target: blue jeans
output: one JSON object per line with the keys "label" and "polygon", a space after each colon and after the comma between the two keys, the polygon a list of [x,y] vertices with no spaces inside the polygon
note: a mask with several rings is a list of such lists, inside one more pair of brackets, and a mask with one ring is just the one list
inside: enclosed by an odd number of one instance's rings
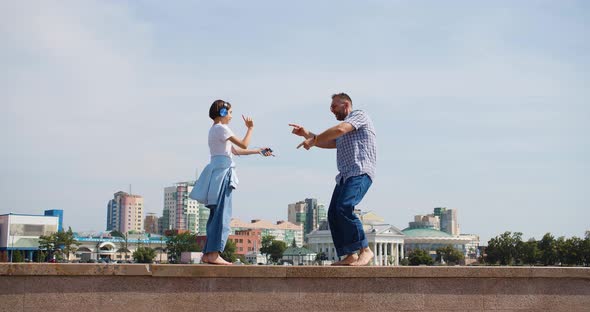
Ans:
{"label": "blue jeans", "polygon": [[339,257],[354,253],[363,248],[368,247],[368,242],[361,222],[354,212],[355,205],[358,205],[368,190],[372,183],[371,178],[366,174],[361,175],[348,178],[344,183],[341,180],[336,186],[334,190],[328,211],[328,220],[334,245],[337,253]]}
{"label": "blue jeans", "polygon": [[231,171],[228,172],[224,179],[217,203],[217,205],[208,205],[210,212],[206,228],[206,237],[207,235],[205,246],[203,251],[204,253],[215,252],[223,252],[230,232],[230,224],[232,212],[232,192],[233,188],[230,186],[231,176]]}

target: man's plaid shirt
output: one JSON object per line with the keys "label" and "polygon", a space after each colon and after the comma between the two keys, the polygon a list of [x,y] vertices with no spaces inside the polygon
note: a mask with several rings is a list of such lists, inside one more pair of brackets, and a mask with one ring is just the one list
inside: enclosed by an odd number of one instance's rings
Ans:
{"label": "man's plaid shirt", "polygon": [[368,115],[363,111],[359,110],[353,110],[343,121],[351,124],[356,129],[341,136],[336,139],[337,157],[337,165],[339,173],[336,177],[336,182],[340,183],[341,178],[344,181],[350,177],[364,174],[368,174],[373,181],[376,169],[376,133],[372,122]]}

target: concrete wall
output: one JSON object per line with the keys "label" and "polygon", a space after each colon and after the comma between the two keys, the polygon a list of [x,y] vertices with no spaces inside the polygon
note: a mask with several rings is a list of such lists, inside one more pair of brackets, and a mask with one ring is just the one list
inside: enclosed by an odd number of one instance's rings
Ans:
{"label": "concrete wall", "polygon": [[590,311],[590,268],[492,267],[295,267],[271,266],[239,266],[223,267],[203,265],[81,264],[0,264],[0,311],[186,311],[400,311]]}

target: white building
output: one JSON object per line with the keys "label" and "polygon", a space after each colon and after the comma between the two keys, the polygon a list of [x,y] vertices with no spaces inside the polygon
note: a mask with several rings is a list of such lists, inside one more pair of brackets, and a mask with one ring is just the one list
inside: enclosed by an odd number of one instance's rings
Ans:
{"label": "white building", "polygon": [[247,262],[251,264],[260,264],[264,265],[267,264],[267,259],[266,255],[262,254],[258,251],[249,251],[251,252],[247,252],[245,256]]}
{"label": "white building", "polygon": [[43,235],[47,236],[57,232],[60,227],[60,221],[58,216],[29,215],[23,214],[11,214],[0,215],[0,252],[6,255],[6,260],[10,261],[14,251],[20,251],[25,253],[25,258],[33,260],[33,253],[39,249],[39,237]]}
{"label": "white building", "polygon": [[77,248],[77,251],[67,260],[77,260],[83,262],[104,260],[107,261],[122,261],[133,260],[132,254],[139,247],[146,247],[154,249],[156,252],[155,262],[165,262],[168,260],[166,250],[167,237],[158,235],[131,234],[127,236],[127,241],[119,237],[111,237],[109,233],[98,233],[90,232],[88,233],[75,233],[75,240],[80,244]]}
{"label": "white building", "polygon": [[303,247],[290,247],[285,250],[283,254],[282,261],[289,263],[293,265],[311,265],[315,264],[317,253]]}

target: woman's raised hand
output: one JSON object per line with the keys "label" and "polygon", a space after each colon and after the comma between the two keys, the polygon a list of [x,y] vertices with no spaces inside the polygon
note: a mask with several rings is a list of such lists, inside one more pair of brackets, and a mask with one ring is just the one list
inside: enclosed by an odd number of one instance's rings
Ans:
{"label": "woman's raised hand", "polygon": [[253,121],[251,117],[245,117],[243,114],[242,117],[245,123],[245,126],[250,129],[254,127],[254,125]]}

